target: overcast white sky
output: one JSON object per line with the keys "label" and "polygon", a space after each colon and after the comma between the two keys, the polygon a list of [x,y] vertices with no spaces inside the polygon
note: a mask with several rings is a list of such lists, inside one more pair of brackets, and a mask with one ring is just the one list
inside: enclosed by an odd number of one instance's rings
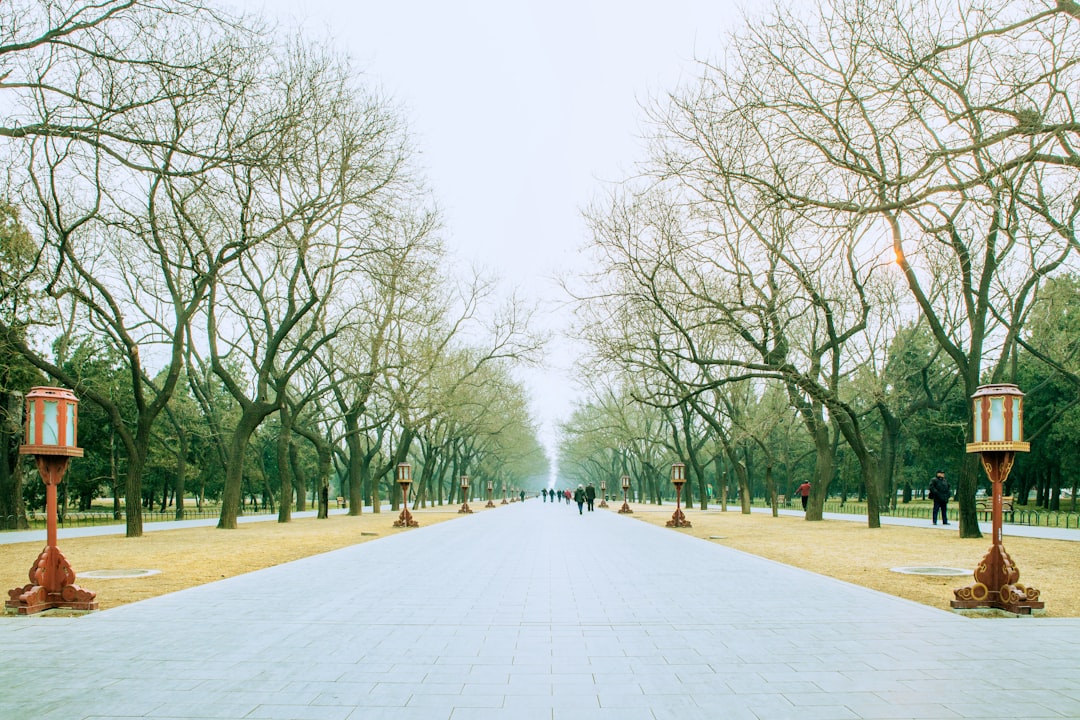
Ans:
{"label": "overcast white sky", "polygon": [[[442,210],[447,244],[464,262],[484,266],[521,293],[544,303],[544,326],[556,331],[566,324],[566,312],[560,312],[561,293],[552,278],[578,264],[577,250],[587,238],[580,211],[602,190],[603,182],[624,178],[641,155],[642,103],[696,74],[693,59],[718,55],[726,32],[742,23],[736,0],[470,0],[392,0],[388,2],[330,0],[231,0],[229,4],[268,15],[287,27],[303,26],[310,37],[328,37],[402,108],[436,200]],[[524,373],[545,443],[552,444],[558,422],[568,417],[576,395],[569,369],[575,353],[567,342],[556,342],[545,369]]]}

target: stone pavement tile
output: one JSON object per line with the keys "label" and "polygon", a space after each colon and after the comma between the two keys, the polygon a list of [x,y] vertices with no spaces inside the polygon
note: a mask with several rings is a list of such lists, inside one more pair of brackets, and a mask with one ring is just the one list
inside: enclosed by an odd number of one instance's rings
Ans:
{"label": "stone pavement tile", "polygon": [[963,716],[940,704],[926,703],[928,704],[911,704],[903,705],[881,704],[862,705],[852,704],[848,706],[855,714],[859,718],[863,720],[905,720],[909,718],[923,718],[937,720],[962,718]]}
{"label": "stone pavement tile", "polygon": [[1063,693],[1042,693],[1040,698],[1027,701],[1028,714],[1038,714],[1037,709],[1044,708],[1050,712],[1057,713],[1066,718],[1080,718],[1080,699]]}
{"label": "stone pavement tile", "polygon": [[594,694],[590,696],[585,695],[535,696],[507,695],[504,700],[504,708],[509,711],[508,717],[514,717],[519,709],[547,709],[551,710],[562,709],[600,709],[598,697]]}
{"label": "stone pavement tile", "polygon": [[[459,708],[454,709],[449,720],[552,720],[553,711],[545,708],[530,709],[524,708],[516,708],[513,715],[509,715],[505,709],[481,708]],[[362,720],[368,720],[365,716]],[[397,720],[396,716],[391,720]]]}
{"label": "stone pavement tile", "polygon": [[761,720],[858,720],[859,716],[846,706],[840,705],[798,706],[767,705],[761,706],[752,704],[747,707]]}
{"label": "stone pavement tile", "polygon": [[[1038,710],[1039,706],[1028,703],[1002,700],[996,702],[988,701],[973,701],[967,702],[945,702],[941,703],[946,709],[960,717],[967,718],[1001,718],[1005,717],[1024,718]],[[1042,706],[1044,713],[1053,711],[1049,708]],[[1071,717],[1067,715],[1063,717]]]}
{"label": "stone pavement tile", "polygon": [[807,708],[825,705],[847,706],[862,705],[882,705],[890,702],[879,693],[869,692],[820,692],[785,693],[786,700],[794,706]]}
{"label": "stone pavement tile", "polygon": [[856,692],[860,691],[877,692],[886,692],[897,689],[898,684],[902,683],[906,686],[918,687],[932,676],[916,670],[910,670],[895,673],[885,672],[848,672],[840,673],[833,677],[821,677],[814,682],[825,692]]}
{"label": "stone pavement tile", "polygon": [[309,692],[320,689],[310,703],[312,705],[354,705],[371,696],[375,688],[376,683],[348,683],[310,683],[304,685],[304,689]]}
{"label": "stone pavement tile", "polygon": [[354,710],[352,714],[348,716],[347,720],[450,720],[451,715],[450,711],[443,712],[429,707],[402,708],[368,707],[362,707]]}
{"label": "stone pavement tile", "polygon": [[505,668],[511,675],[516,674],[534,674],[541,673],[548,674],[553,672],[553,667],[550,661],[544,662],[537,662],[535,657],[529,656],[515,656],[514,662]]}
{"label": "stone pavement tile", "polygon": [[717,696],[694,696],[695,706],[671,708],[663,706],[653,707],[653,712],[657,720],[677,720],[681,718],[688,720],[732,720],[761,720],[747,705],[733,703],[731,697]]}
{"label": "stone pavement tile", "polygon": [[176,712],[172,708],[183,707],[184,716],[193,719],[224,720],[231,718],[243,718],[250,717],[252,712],[257,708],[259,704],[210,701],[192,702],[189,698],[188,701],[168,705],[161,707],[155,716],[162,714],[170,714]]}
{"label": "stone pavement tile", "polygon": [[505,696],[536,696],[547,697],[554,694],[554,685],[549,682],[538,681],[534,683],[526,683],[522,682],[513,684],[467,683],[463,689],[463,694],[477,693],[482,694],[501,694]]}
{"label": "stone pavement tile", "polygon": [[652,711],[646,708],[632,708],[621,707],[617,708],[600,708],[556,709],[553,714],[553,720],[654,720],[654,715]]}
{"label": "stone pavement tile", "polygon": [[496,708],[502,707],[504,703],[504,695],[460,694],[454,695],[431,693],[418,693],[413,696],[406,707],[429,707],[437,709],[444,708],[449,712],[459,707]]}

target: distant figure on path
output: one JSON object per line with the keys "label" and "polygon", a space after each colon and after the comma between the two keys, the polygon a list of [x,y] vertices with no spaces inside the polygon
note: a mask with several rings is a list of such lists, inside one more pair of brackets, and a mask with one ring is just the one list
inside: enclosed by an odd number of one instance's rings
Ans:
{"label": "distant figure on path", "polygon": [[519,491],[519,497],[521,502],[525,502],[525,496],[526,494],[524,490]]}
{"label": "distant figure on path", "polygon": [[547,488],[543,488],[542,491],[543,496],[543,500],[546,504],[547,500],[548,492]]}
{"label": "distant figure on path", "polygon": [[583,514],[583,509],[586,499],[586,492],[583,485],[579,485],[574,494],[574,500],[577,504],[579,511],[579,515]]}
{"label": "distant figure on path", "polygon": [[929,495],[933,502],[932,519],[932,523],[936,526],[939,510],[941,515],[943,525],[949,525],[947,518],[947,503],[951,494],[951,490],[943,470],[938,470],[929,487]]}
{"label": "distant figure on path", "polygon": [[568,489],[563,492],[563,497],[567,505],[571,505],[572,492]]}
{"label": "distant figure on path", "polygon": [[802,507],[805,513],[807,509],[808,503],[808,498],[811,486],[809,481],[805,481],[796,491],[797,494],[801,496]]}
{"label": "distant figure on path", "polygon": [[585,496],[587,504],[587,508],[590,512],[594,511],[594,503],[596,496],[596,490],[592,483],[590,483],[585,488]]}

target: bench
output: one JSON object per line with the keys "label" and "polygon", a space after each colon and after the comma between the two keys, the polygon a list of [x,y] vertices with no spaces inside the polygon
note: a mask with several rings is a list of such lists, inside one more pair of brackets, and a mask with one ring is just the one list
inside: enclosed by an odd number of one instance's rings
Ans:
{"label": "bench", "polygon": [[[977,512],[982,514],[984,520],[988,520],[992,519],[993,502],[993,497],[987,497],[977,500],[976,506]],[[1002,511],[1003,517],[1007,515],[1011,522],[1014,509],[1014,496],[1002,496]]]}

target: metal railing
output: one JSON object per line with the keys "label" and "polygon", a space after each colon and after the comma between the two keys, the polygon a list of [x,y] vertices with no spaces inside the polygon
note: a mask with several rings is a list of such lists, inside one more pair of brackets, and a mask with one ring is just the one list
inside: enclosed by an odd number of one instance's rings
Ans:
{"label": "metal railing", "polygon": [[[84,527],[126,524],[126,515],[122,510],[119,517],[115,519],[111,511],[105,512],[68,512],[57,518],[58,527]],[[185,509],[183,520],[206,519],[217,519],[220,515],[220,507],[210,507]],[[144,510],[142,514],[143,523],[177,521],[175,509],[164,512]],[[46,527],[46,520],[44,512],[27,512],[29,529],[42,529]],[[5,516],[0,527],[7,529],[15,529],[14,516]],[[276,514],[276,511],[243,512],[243,516]]]}
{"label": "metal railing", "polygon": [[[1080,513],[1068,511],[1051,511],[1044,508],[1029,506],[1014,506],[1013,510],[1003,514],[1003,521],[1007,524],[1011,524],[1068,529],[1080,529]],[[895,509],[884,509],[880,515],[887,516],[931,520],[932,506],[923,504],[898,504]],[[824,513],[866,515],[865,503],[851,502],[827,501],[822,508]],[[948,516],[951,522],[958,520],[958,508],[954,502],[948,506]],[[795,501],[779,507],[787,509],[801,508],[799,502]],[[770,505],[758,498],[751,504],[755,507],[770,507]],[[980,520],[989,520],[989,512],[979,511]]]}

